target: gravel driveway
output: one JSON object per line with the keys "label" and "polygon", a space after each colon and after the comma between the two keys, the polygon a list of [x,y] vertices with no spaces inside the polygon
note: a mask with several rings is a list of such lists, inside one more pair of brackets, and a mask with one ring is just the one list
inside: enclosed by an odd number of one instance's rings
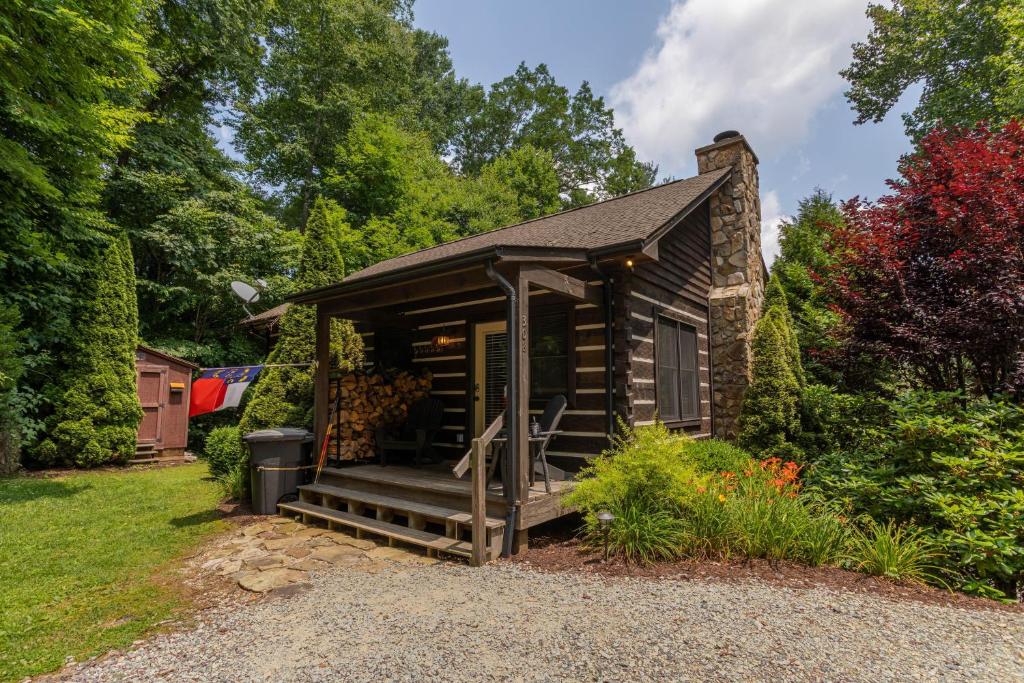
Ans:
{"label": "gravel driveway", "polygon": [[156,636],[133,651],[87,664],[71,673],[72,681],[441,681],[520,680],[530,681],[801,680],[969,680],[1004,681],[1024,680],[1024,614],[960,609],[815,589],[789,589],[763,583],[602,578],[564,573],[542,573],[518,565],[500,564],[478,569],[442,562],[432,566],[395,566],[372,572],[340,568],[313,574],[310,589],[285,598],[261,600],[234,609],[220,608],[206,612],[192,630]]}

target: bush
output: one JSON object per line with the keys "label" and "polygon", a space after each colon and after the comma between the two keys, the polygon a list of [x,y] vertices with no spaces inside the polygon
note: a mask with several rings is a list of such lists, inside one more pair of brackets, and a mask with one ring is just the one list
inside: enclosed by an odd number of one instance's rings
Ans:
{"label": "bush", "polygon": [[217,479],[223,493],[227,497],[233,500],[243,501],[249,497],[249,473],[247,465],[239,462],[223,475]]}
{"label": "bush", "polygon": [[681,453],[691,441],[687,436],[672,432],[660,424],[632,429],[620,424],[622,435],[616,438],[611,449],[603,453],[582,471],[580,480],[567,498],[566,504],[580,508],[584,515],[586,535],[591,539],[604,539],[596,515],[604,509],[615,515],[610,535],[610,550],[628,559],[644,562],[676,555],[683,544],[682,528],[679,522],[679,508],[693,495],[700,478],[693,465]]}
{"label": "bush", "polygon": [[865,573],[898,581],[921,583],[944,583],[937,574],[939,567],[935,562],[941,555],[922,530],[899,526],[891,519],[885,526],[871,520],[866,531],[854,533],[850,557],[856,569]]}
{"label": "bush", "polygon": [[749,453],[730,442],[717,439],[703,439],[688,442],[683,445],[683,455],[692,462],[697,471],[703,473],[740,472],[749,468],[754,463]]}
{"label": "bush", "polygon": [[[658,560],[667,560],[679,557],[686,540],[685,525],[678,515],[668,510],[653,509],[645,500],[630,500],[612,505],[609,510],[615,517],[608,534],[608,551],[622,556],[627,563],[632,562],[648,564]],[[587,539],[589,546],[597,548],[603,547],[605,536],[600,527],[588,526]]]}
{"label": "bush", "polygon": [[240,429],[236,426],[229,426],[216,428],[210,432],[206,440],[204,454],[208,462],[211,474],[216,478],[221,479],[240,466],[248,467],[248,452],[241,439]]}
{"label": "bush", "polygon": [[1024,407],[1005,399],[967,399],[959,393],[908,392],[874,407],[879,417],[872,423],[860,425],[849,445],[820,459],[809,472],[808,483],[825,496],[842,502],[852,515],[867,514],[879,523],[915,524],[941,551],[940,561],[948,575],[956,577],[956,587],[969,592],[1007,598],[1013,597],[1024,575],[1024,434]]}

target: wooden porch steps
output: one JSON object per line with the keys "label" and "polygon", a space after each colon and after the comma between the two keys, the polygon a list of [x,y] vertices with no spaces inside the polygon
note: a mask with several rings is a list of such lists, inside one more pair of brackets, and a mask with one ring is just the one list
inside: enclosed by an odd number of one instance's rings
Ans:
{"label": "wooden porch steps", "polygon": [[367,532],[427,549],[429,555],[438,552],[469,558],[472,554],[472,548],[470,543],[420,530],[337,510],[307,502],[298,501],[287,503],[279,503],[278,508],[283,511],[295,513],[324,520],[331,524],[336,524],[355,529],[358,532]]}
{"label": "wooden porch steps", "polygon": [[[300,491],[332,497],[350,503],[357,503],[380,510],[417,515],[429,520],[445,524],[470,525],[472,521],[471,513],[442,506],[429,504],[401,498],[325,484],[310,484],[299,486]],[[489,517],[485,519],[488,530],[497,530],[503,528],[505,524],[504,519]]]}

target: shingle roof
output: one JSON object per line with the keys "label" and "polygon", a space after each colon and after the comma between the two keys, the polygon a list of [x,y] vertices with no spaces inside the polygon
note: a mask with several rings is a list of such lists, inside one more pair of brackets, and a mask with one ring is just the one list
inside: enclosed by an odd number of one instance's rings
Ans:
{"label": "shingle roof", "polygon": [[653,187],[600,202],[438,245],[383,261],[351,274],[344,279],[345,283],[361,280],[491,248],[506,247],[536,247],[593,250],[623,245],[648,238],[677,215],[689,208],[732,170],[727,168]]}

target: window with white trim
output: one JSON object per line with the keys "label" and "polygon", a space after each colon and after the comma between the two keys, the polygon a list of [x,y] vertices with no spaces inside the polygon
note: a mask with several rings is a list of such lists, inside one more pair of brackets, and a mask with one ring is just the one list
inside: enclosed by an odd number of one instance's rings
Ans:
{"label": "window with white trim", "polygon": [[656,398],[659,418],[665,422],[682,421],[699,419],[698,355],[696,330],[691,326],[668,317],[658,316],[655,344],[656,358]]}

